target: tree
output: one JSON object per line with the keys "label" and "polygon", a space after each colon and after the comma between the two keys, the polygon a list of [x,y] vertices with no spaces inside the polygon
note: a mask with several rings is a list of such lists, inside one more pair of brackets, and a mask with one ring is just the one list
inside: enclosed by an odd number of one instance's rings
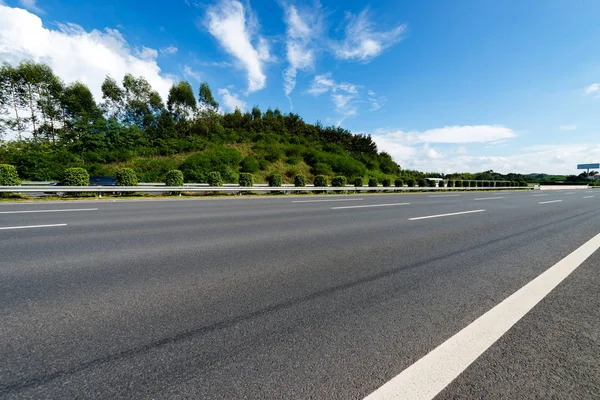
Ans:
{"label": "tree", "polygon": [[[22,136],[24,132],[26,120],[19,111],[23,109],[26,105],[23,77],[19,74],[18,70],[5,62],[0,69],[0,134],[7,130],[17,131],[18,135],[18,140],[22,142]],[[14,117],[9,116],[14,114]]]}
{"label": "tree", "polygon": [[181,81],[178,83],[173,85],[170,90],[167,101],[167,108],[171,114],[176,123],[183,124],[187,122],[187,119],[191,118],[197,107],[197,103],[191,85],[186,81]]}
{"label": "tree", "polygon": [[209,86],[206,82],[201,82],[199,90],[199,97],[198,102],[201,108],[210,110],[215,111],[219,108],[219,104],[214,98],[211,90]]}
{"label": "tree", "polygon": [[109,115],[109,117],[117,120],[120,119],[124,111],[124,93],[115,80],[111,77],[107,76],[102,84],[101,88],[103,95],[102,97],[104,101],[103,107],[105,112]]}

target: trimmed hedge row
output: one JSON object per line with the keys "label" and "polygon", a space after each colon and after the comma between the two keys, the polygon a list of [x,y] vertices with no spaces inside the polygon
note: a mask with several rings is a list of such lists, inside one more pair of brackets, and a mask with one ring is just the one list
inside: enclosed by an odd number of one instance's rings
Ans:
{"label": "trimmed hedge row", "polygon": [[21,184],[17,171],[16,167],[6,164],[0,164],[0,186],[17,186]]}
{"label": "trimmed hedge row", "polygon": [[184,184],[184,176],[182,171],[178,170],[172,170],[167,172],[165,179],[165,185],[168,186],[183,186]]}
{"label": "trimmed hedge row", "polygon": [[238,180],[239,186],[246,187],[252,187],[254,183],[253,179],[253,175],[250,173],[241,173],[239,174],[239,178]]}
{"label": "trimmed hedge row", "polygon": [[328,186],[328,183],[326,177],[323,175],[317,175],[316,177],[315,175],[314,181],[313,183],[315,187],[324,187]]}
{"label": "trimmed hedge row", "polygon": [[62,183],[66,186],[89,186],[89,174],[85,169],[81,168],[69,168],[64,171],[63,176]]}
{"label": "trimmed hedge row", "polygon": [[306,186],[306,179],[304,175],[300,174],[294,177],[294,185],[297,187],[302,187]]}
{"label": "trimmed hedge row", "polygon": [[342,187],[346,186],[346,178],[342,176],[337,176],[333,178],[331,184],[332,187]]}
{"label": "trimmed hedge row", "polygon": [[[118,186],[138,186],[138,179],[133,169],[129,168],[122,168],[116,171],[116,180]],[[89,176],[88,179],[89,182]]]}

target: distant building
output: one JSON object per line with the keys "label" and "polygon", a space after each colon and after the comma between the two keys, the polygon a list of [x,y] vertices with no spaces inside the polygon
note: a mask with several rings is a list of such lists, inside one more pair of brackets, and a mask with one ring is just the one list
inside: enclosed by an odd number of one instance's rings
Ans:
{"label": "distant building", "polygon": [[591,176],[593,179],[600,180],[600,173],[596,173],[598,174],[595,174]]}

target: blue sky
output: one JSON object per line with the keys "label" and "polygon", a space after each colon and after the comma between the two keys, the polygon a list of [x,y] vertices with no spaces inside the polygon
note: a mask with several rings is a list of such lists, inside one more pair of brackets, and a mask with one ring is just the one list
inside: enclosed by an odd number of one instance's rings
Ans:
{"label": "blue sky", "polygon": [[174,80],[187,79],[197,88],[200,81],[208,81],[223,109],[252,107],[275,108],[300,114],[308,122],[321,121],[324,125],[339,124],[354,132],[368,133],[405,168],[444,172],[494,170],[502,172],[576,173],[575,163],[600,162],[599,132],[600,120],[600,1],[527,0],[391,1],[300,1],[174,0],[169,2],[147,1],[0,0],[0,61],[17,63],[27,58],[49,63],[64,81],[82,80],[99,96],[101,81],[107,73],[119,79],[127,72],[144,76],[164,95]]}

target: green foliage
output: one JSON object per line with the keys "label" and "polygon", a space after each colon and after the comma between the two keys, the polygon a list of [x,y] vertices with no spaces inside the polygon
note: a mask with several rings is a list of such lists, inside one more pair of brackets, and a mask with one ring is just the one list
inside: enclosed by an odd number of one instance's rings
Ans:
{"label": "green foliage", "polygon": [[321,175],[318,175],[314,177],[313,183],[315,187],[324,187],[328,186],[327,178],[325,176]]}
{"label": "green foliage", "polygon": [[410,187],[415,187],[416,183],[417,182],[413,179],[408,179],[407,182],[407,186]]}
{"label": "green foliage", "polygon": [[378,180],[376,178],[372,177],[368,179],[368,186],[371,187],[377,187],[378,185]]}
{"label": "green foliage", "polygon": [[165,179],[165,185],[168,186],[183,186],[184,184],[184,176],[182,171],[178,170],[171,170],[167,172]]}
{"label": "green foliage", "polygon": [[523,181],[521,181],[517,184],[521,187],[525,187],[529,186],[527,184],[527,182]]}
{"label": "green foliage", "polygon": [[67,168],[63,174],[62,183],[66,186],[89,186],[89,174],[85,169],[81,168]]}
{"label": "green foliage", "polygon": [[455,182],[451,180],[449,180],[446,182],[446,186],[450,188],[454,187],[455,186]]}
{"label": "green foliage", "polygon": [[346,186],[346,178],[342,176],[337,176],[332,179],[331,184],[334,187],[342,187]]}
{"label": "green foliage", "polygon": [[17,171],[16,167],[6,164],[0,164],[0,186],[17,186],[21,184]]}
{"label": "green foliage", "polygon": [[240,172],[254,173],[258,172],[261,168],[259,163],[255,157],[253,156],[245,156],[240,163]]}
{"label": "green foliage", "polygon": [[302,187],[306,186],[306,178],[304,175],[300,174],[299,174],[295,176],[294,177],[294,185],[297,187]]}
{"label": "green foliage", "polygon": [[282,177],[280,173],[276,172],[268,176],[267,180],[270,187],[281,187],[282,185]]}
{"label": "green foliage", "polygon": [[427,185],[427,180],[425,179],[420,179],[418,182],[418,186],[421,187],[426,187]]}
{"label": "green foliage", "polygon": [[254,183],[253,179],[253,175],[250,173],[240,173],[239,176],[239,185],[245,187],[252,187]]}
{"label": "green foliage", "polygon": [[362,187],[363,185],[363,179],[359,177],[360,178],[356,178],[354,182],[354,186],[357,187]]}
{"label": "green foliage", "polygon": [[116,176],[117,186],[138,186],[138,179],[136,174],[134,170],[130,168],[122,168],[116,171]]}
{"label": "green foliage", "polygon": [[209,186],[214,187],[218,187],[223,185],[223,180],[221,175],[220,172],[216,171],[212,171],[207,174],[207,182]]}
{"label": "green foliage", "polygon": [[468,181],[462,181],[462,186],[466,188],[469,187],[470,187],[470,182]]}
{"label": "green foliage", "polygon": [[237,176],[236,172],[242,159],[242,154],[238,151],[234,149],[222,147],[215,147],[207,151],[189,156],[184,162],[181,167],[186,181],[191,183],[206,182],[208,179],[208,173],[212,171],[220,172],[219,173],[225,182],[232,183],[237,180]]}
{"label": "green foliage", "polygon": [[428,187],[432,187],[433,188],[437,187],[437,185],[436,181],[432,180],[428,180],[427,183]]}
{"label": "green foliage", "polygon": [[391,185],[391,180],[389,179],[384,179],[382,182],[382,186],[385,187],[390,187]]}
{"label": "green foliage", "polygon": [[396,187],[403,187],[404,185],[404,181],[402,179],[398,178],[396,180],[395,178],[394,185]]}
{"label": "green foliage", "polygon": [[439,181],[438,183],[438,187],[443,188],[441,187],[445,187],[445,182],[443,181]]}
{"label": "green foliage", "polygon": [[477,181],[476,184],[477,187],[482,187],[484,186],[484,182],[482,181]]}

